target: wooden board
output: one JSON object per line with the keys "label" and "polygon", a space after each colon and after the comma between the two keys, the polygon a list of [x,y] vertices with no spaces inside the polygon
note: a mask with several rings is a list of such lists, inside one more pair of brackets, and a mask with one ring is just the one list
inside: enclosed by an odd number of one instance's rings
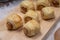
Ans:
{"label": "wooden board", "polygon": [[[47,21],[43,20],[40,16],[40,26],[41,30],[40,28],[40,33],[35,36],[30,38],[24,35],[23,31],[19,29],[15,31],[8,31],[6,27],[6,19],[2,20],[0,23],[0,39],[3,40],[42,40],[44,38],[42,37],[46,37],[45,36],[51,28],[52,26],[53,28],[53,26],[58,20],[60,16],[60,8],[54,8],[55,14],[55,19]],[[14,8],[16,9],[12,12],[20,13],[20,11],[18,6],[17,8]],[[20,14],[20,15],[21,15],[22,14]],[[8,16],[8,15],[7,14],[7,16]]]}

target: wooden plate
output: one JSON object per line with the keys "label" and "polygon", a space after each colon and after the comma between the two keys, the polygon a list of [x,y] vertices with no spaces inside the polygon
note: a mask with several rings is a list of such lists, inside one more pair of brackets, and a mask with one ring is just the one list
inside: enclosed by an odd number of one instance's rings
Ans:
{"label": "wooden plate", "polygon": [[[40,33],[35,36],[30,38],[24,35],[23,31],[19,29],[15,31],[8,31],[6,27],[6,20],[4,17],[5,20],[1,20],[0,25],[0,39],[5,40],[42,40],[44,38],[42,37],[46,37],[45,36],[53,26],[58,20],[60,16],[60,8],[54,8],[55,14],[55,19],[47,21],[43,20],[40,16],[40,24],[41,30],[40,28]],[[18,6],[17,9],[16,7],[14,11],[12,12],[15,13],[15,12],[20,14],[21,16],[20,11]],[[9,13],[9,15],[10,15],[10,14]],[[7,14],[7,16],[8,16],[8,15]]]}

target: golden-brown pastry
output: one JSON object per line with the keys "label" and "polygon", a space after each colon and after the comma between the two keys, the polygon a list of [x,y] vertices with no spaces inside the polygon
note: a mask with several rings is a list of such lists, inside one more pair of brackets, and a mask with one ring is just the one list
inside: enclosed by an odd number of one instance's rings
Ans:
{"label": "golden-brown pastry", "polygon": [[58,7],[59,5],[59,0],[49,0],[49,2],[50,2],[52,6]]}
{"label": "golden-brown pastry", "polygon": [[40,10],[44,7],[50,6],[50,4],[48,0],[37,0],[37,10]]}
{"label": "golden-brown pastry", "polygon": [[20,28],[23,24],[21,16],[20,16],[16,14],[14,14],[10,15],[7,19],[7,25],[6,23],[8,30],[12,30]]}
{"label": "golden-brown pastry", "polygon": [[40,28],[39,23],[35,20],[31,20],[25,24],[23,28],[24,34],[29,37],[31,37],[37,34],[38,32],[39,34]]}
{"label": "golden-brown pastry", "polygon": [[22,1],[20,5],[20,8],[22,13],[26,13],[28,9],[29,10],[30,9],[35,10],[34,3],[31,1]]}
{"label": "golden-brown pastry", "polygon": [[55,32],[54,36],[54,40],[60,40],[60,28]]}
{"label": "golden-brown pastry", "polygon": [[32,10],[28,10],[25,15],[24,18],[25,23],[33,19],[38,21],[39,20],[38,17],[38,13],[37,12]]}
{"label": "golden-brown pastry", "polygon": [[50,19],[54,18],[55,16],[54,15],[54,11],[52,7],[46,7],[42,9],[42,13],[40,14],[42,14],[42,18],[47,20]]}

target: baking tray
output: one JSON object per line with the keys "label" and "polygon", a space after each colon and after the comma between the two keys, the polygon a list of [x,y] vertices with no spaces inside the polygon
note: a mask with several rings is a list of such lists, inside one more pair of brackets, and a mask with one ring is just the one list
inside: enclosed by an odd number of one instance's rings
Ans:
{"label": "baking tray", "polygon": [[[55,19],[54,19],[47,21],[43,20],[40,15],[40,33],[35,36],[30,38],[26,36],[25,35],[22,30],[23,29],[19,29],[15,31],[8,31],[6,27],[6,19],[8,16],[8,14],[6,18],[3,19],[5,20],[0,20],[0,36],[3,35],[5,35],[1,38],[0,39],[5,40],[42,40],[46,35],[53,26],[58,20],[60,16],[60,8],[54,8],[55,14]],[[20,11],[20,6],[17,6],[17,7],[10,11],[9,14],[9,15],[15,13],[19,14],[19,15],[23,16],[21,12]],[[38,13],[40,13],[39,10]],[[0,15],[1,15],[1,14],[0,13]]]}

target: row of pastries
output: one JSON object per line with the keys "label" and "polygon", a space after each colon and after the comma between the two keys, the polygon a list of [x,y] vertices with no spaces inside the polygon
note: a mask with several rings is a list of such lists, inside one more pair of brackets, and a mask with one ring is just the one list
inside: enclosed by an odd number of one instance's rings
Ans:
{"label": "row of pastries", "polygon": [[[50,4],[48,0],[37,0],[37,5],[35,5],[36,3],[35,2],[36,2],[36,1],[30,0],[30,1],[25,0],[21,2],[21,4],[20,4],[20,12],[22,12],[22,14],[24,14],[24,22],[25,24],[23,25],[23,21],[22,21],[23,20],[22,17],[19,15],[18,14],[14,14],[9,16],[9,17],[7,18],[7,28],[8,30],[16,30],[17,29],[23,27],[23,31],[25,35],[26,35],[30,37],[35,35],[40,32],[40,23],[38,21],[41,21],[39,20],[39,15],[38,12],[36,12],[38,10],[38,11],[41,11],[41,17],[40,18],[44,19],[44,20],[50,20],[55,18],[55,15],[54,15],[54,10],[53,10],[53,7],[50,6]],[[35,4],[34,4],[35,3]],[[38,9],[39,9],[39,10]]]}
{"label": "row of pastries", "polygon": [[[29,0],[26,0],[22,1],[20,5],[21,5],[21,11],[25,13],[28,9],[31,9],[36,10],[34,9],[40,10],[44,7],[46,7],[53,6],[58,7],[60,3],[60,0],[33,0],[27,1]],[[34,3],[35,3],[35,4],[34,5]],[[25,9],[25,10],[24,11],[24,9]]]}

